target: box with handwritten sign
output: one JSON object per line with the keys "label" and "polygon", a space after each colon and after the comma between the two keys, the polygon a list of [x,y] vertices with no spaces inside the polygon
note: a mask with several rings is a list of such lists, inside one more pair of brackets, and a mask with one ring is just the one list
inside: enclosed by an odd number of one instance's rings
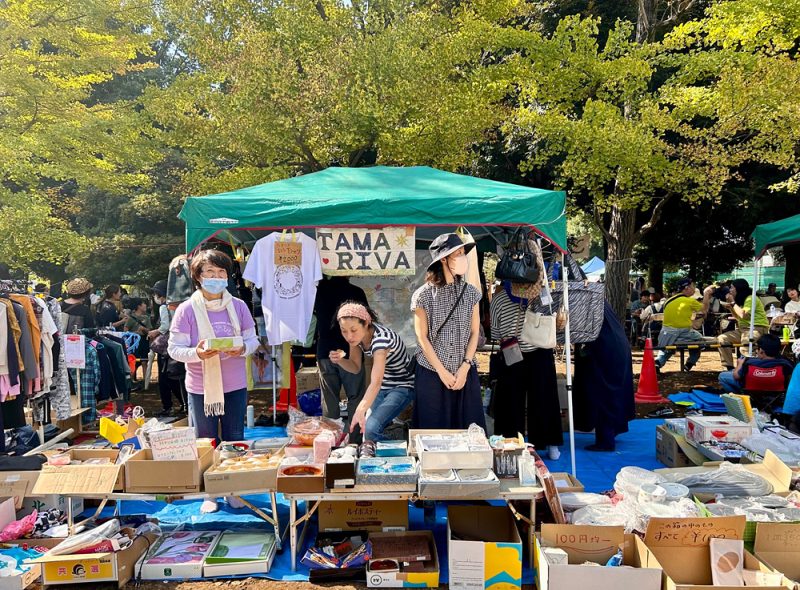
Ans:
{"label": "box with handwritten sign", "polygon": [[200,492],[202,487],[203,475],[213,462],[213,449],[209,447],[199,447],[197,451],[198,455],[196,459],[172,460],[155,460],[151,449],[146,449],[130,459],[125,463],[126,477],[126,491],[133,493],[189,493]]}
{"label": "box with handwritten sign", "polygon": [[187,428],[174,428],[150,432],[147,437],[154,461],[180,461],[197,459],[198,455],[197,442],[196,436],[194,428],[185,427]]}
{"label": "box with handwritten sign", "polygon": [[[661,565],[665,575],[664,590],[693,590],[712,585],[712,575],[710,542],[712,538],[735,540],[742,540],[746,521],[746,516],[733,516],[729,517],[699,518],[650,518],[645,537],[645,543]],[[743,551],[744,569],[764,573],[773,573],[772,569],[749,552]],[[770,586],[760,586],[772,590],[785,589],[789,583],[787,579],[785,584]],[[715,590],[733,588],[724,586],[714,586]]]}
{"label": "box with handwritten sign", "polygon": [[755,538],[754,553],[756,557],[774,570],[783,574],[792,582],[795,590],[800,590],[800,524],[794,523],[771,523],[763,522],[757,524]]}
{"label": "box with handwritten sign", "polygon": [[[536,537],[534,556],[538,590],[616,590],[623,588],[634,588],[638,590],[660,590],[662,583],[662,567],[638,536],[624,533],[623,527],[542,524],[541,535]],[[604,565],[621,549],[623,567],[594,567],[586,563]]]}

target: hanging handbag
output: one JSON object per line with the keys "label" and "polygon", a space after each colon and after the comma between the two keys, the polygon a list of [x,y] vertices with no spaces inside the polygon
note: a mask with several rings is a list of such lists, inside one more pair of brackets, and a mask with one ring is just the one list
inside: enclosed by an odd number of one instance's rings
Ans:
{"label": "hanging handbag", "polygon": [[520,302],[520,311],[518,315],[514,336],[501,340],[500,346],[506,366],[511,366],[523,360],[523,355],[519,344],[519,340],[516,335],[520,333],[521,322],[525,312],[524,306]]}
{"label": "hanging handbag", "polygon": [[513,235],[496,267],[495,275],[496,279],[507,280],[517,283],[535,283],[539,281],[541,276],[541,270],[538,265],[536,254],[531,248],[525,232],[520,226]]}
{"label": "hanging handbag", "polygon": [[525,320],[523,324],[521,338],[522,340],[538,349],[554,349],[556,345],[556,316],[552,314],[548,315],[541,313],[528,310],[525,313]]}
{"label": "hanging handbag", "polygon": [[150,350],[151,350],[160,355],[166,355],[168,346],[169,338],[169,333],[159,333],[159,335],[154,338],[150,344]]}

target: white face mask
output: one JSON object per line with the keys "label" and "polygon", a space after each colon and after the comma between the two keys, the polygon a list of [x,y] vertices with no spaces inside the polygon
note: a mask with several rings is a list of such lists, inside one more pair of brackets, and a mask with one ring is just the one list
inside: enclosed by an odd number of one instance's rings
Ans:
{"label": "white face mask", "polygon": [[457,276],[462,276],[466,274],[468,267],[468,260],[466,255],[461,255],[454,259],[449,267],[452,273]]}

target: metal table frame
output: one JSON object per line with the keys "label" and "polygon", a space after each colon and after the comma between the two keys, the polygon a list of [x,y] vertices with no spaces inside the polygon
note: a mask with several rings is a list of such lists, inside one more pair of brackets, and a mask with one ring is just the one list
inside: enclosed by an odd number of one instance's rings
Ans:
{"label": "metal table frame", "polygon": [[[67,502],[67,516],[70,535],[74,534],[75,526],[88,523],[98,518],[108,501],[116,501],[115,514],[119,513],[119,501],[157,501],[169,504],[183,500],[203,500],[208,497],[208,493],[204,492],[156,494],[130,493],[119,493],[77,494],[63,494],[66,496],[101,501],[94,514],[79,523],[75,523],[71,502]],[[227,493],[223,495],[235,497],[259,517],[273,526],[277,550],[282,550],[282,544],[277,505],[277,494],[275,490],[245,490]],[[267,493],[270,497],[272,515],[268,514],[241,496],[248,495],[263,495]]]}
{"label": "metal table frame", "polygon": [[[545,497],[542,487],[520,487],[514,485],[516,480],[501,480],[500,494],[493,498],[470,498],[421,496],[414,492],[331,492],[307,494],[283,494],[289,502],[289,535],[292,572],[296,571],[298,547],[302,547],[307,530],[308,521],[318,508],[322,501],[356,501],[363,500],[378,501],[395,500],[416,501],[420,500],[437,501],[475,501],[498,500],[506,501],[514,516],[528,524],[528,545],[532,546],[535,530],[536,501]],[[528,516],[522,514],[513,507],[510,501],[530,501]],[[305,502],[305,513],[298,517],[297,502]],[[298,539],[298,528],[301,524],[303,526]]]}

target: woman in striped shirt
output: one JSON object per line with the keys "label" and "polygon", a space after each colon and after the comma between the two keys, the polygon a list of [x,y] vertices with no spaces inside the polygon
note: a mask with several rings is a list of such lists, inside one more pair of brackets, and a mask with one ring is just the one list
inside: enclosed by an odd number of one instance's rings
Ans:
{"label": "woman in striped shirt", "polygon": [[414,378],[410,367],[411,359],[403,342],[396,332],[377,322],[377,316],[372,309],[359,302],[347,301],[338,308],[336,316],[342,334],[350,347],[349,355],[341,350],[333,350],[329,356],[331,361],[351,373],[360,373],[364,353],[373,358],[370,384],[351,419],[350,431],[353,432],[356,426],[360,427],[365,440],[377,441],[385,439],[384,430],[414,399]]}

